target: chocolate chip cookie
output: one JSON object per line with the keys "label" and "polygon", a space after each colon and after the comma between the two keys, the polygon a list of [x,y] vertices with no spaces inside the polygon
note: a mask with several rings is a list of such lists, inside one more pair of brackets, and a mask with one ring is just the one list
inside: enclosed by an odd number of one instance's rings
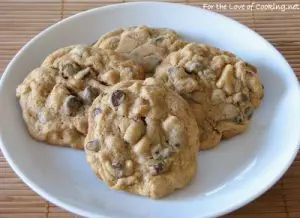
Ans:
{"label": "chocolate chip cookie", "polygon": [[84,143],[84,139],[87,133],[88,124],[87,120],[87,112],[93,101],[97,96],[102,95],[109,86],[123,80],[136,79],[144,79],[144,74],[143,70],[138,64],[119,55],[112,51],[94,48],[82,45],[76,45],[57,50],[48,57],[46,59],[40,68],[33,70],[17,88],[17,97],[20,98],[20,103],[24,119],[28,129],[33,138],[53,144],[59,145],[70,146],[76,148],[83,148]]}
{"label": "chocolate chip cookie", "polygon": [[222,138],[230,138],[245,131],[254,109],[258,107],[263,96],[263,86],[260,81],[255,67],[247,63],[229,52],[224,51],[204,44],[200,44],[190,43],[180,50],[172,53],[157,67],[155,77],[160,80],[164,81],[167,85],[180,94],[183,98],[187,100],[195,115],[199,127],[200,135],[200,149],[207,149],[215,147]]}
{"label": "chocolate chip cookie", "polygon": [[133,26],[135,27],[121,28],[117,29],[111,32],[109,32],[100,37],[100,39],[93,46],[107,49],[111,49],[123,54],[132,59],[142,64],[145,68],[149,76],[152,76],[155,68],[162,60],[166,56],[171,52],[183,47],[186,43],[181,39],[177,33],[169,29],[163,28],[152,28],[145,26]]}
{"label": "chocolate chip cookie", "polygon": [[139,64],[113,51],[105,49],[91,47],[86,45],[75,45],[59,49],[48,56],[42,64],[42,66],[58,68],[61,76],[67,80],[70,85],[79,88],[86,81],[85,78],[96,80],[101,84],[107,86],[113,85],[121,81],[133,79],[144,79],[145,77],[144,71]]}
{"label": "chocolate chip cookie", "polygon": [[180,97],[177,93],[168,88],[162,83],[155,81],[152,77],[142,81],[128,81],[122,82],[112,87],[109,92],[104,97],[95,99],[93,104],[89,111],[89,127],[88,134],[85,141],[85,151],[87,156],[87,160],[94,172],[109,186],[114,189],[123,190],[155,198],[159,198],[171,193],[176,189],[186,186],[194,176],[196,171],[196,155],[198,147],[198,131],[197,124],[190,108],[185,100]]}

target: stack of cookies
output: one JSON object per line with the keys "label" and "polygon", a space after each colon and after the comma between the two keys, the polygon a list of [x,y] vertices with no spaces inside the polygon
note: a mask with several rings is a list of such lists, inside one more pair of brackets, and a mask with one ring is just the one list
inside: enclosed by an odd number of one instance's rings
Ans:
{"label": "stack of cookies", "polygon": [[230,138],[245,131],[254,110],[258,107],[263,96],[263,88],[255,68],[231,53],[203,44],[198,44],[185,41],[174,30],[142,26],[121,28],[105,34],[92,45],[75,45],[59,49],[48,56],[39,68],[33,70],[17,88],[17,94],[28,131],[33,138],[55,145],[67,146],[85,150],[87,161],[96,175],[111,188],[126,191],[156,198],[166,196],[175,190],[186,186],[195,175],[197,166],[197,154],[199,150],[212,149],[223,139]]}

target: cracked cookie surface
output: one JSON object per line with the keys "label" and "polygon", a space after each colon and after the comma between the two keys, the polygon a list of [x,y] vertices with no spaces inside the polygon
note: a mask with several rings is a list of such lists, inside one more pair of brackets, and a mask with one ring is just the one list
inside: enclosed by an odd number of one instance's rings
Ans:
{"label": "cracked cookie surface", "polygon": [[175,31],[169,29],[163,28],[152,28],[145,26],[133,26],[135,27],[121,28],[117,29],[107,33],[100,37],[100,38],[93,46],[107,49],[111,49],[116,51],[142,64],[145,68],[149,76],[153,74],[156,66],[161,62],[163,58],[167,56],[170,52],[175,51],[182,47],[186,44]]}
{"label": "cracked cookie surface", "polygon": [[99,95],[102,95],[109,86],[123,80],[136,79],[144,79],[144,73],[141,67],[137,64],[119,55],[114,52],[82,45],[75,45],[59,49],[46,58],[42,66],[32,71],[17,88],[17,96],[20,100],[20,104],[25,122],[29,131],[33,138],[53,144],[78,148],[83,148],[84,140],[87,133],[88,124],[87,120],[87,112],[94,99]]}
{"label": "cracked cookie surface", "polygon": [[204,44],[200,44],[190,43],[182,49],[172,53],[156,68],[155,78],[163,81],[171,88],[181,95],[188,102],[194,113],[198,124],[199,130],[200,149],[207,149],[215,147],[222,138],[230,138],[245,131],[254,109],[258,107],[263,96],[263,87],[259,79],[256,68],[230,53]]}
{"label": "cracked cookie surface", "polygon": [[144,81],[128,81],[122,82],[112,87],[108,93],[104,97],[95,99],[93,104],[89,111],[89,127],[88,134],[85,141],[85,149],[87,160],[95,174],[113,189],[123,190],[153,198],[159,198],[171,193],[176,189],[186,186],[194,176],[196,171],[196,158],[198,146],[198,130],[196,121],[186,101],[180,97],[177,93],[167,87],[162,83],[156,81],[152,78],[149,78]]}

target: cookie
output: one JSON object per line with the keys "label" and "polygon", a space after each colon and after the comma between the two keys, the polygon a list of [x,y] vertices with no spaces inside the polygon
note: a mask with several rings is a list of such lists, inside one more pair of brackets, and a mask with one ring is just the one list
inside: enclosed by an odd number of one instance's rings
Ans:
{"label": "cookie", "polygon": [[114,52],[90,47],[82,45],[77,45],[60,49],[51,54],[44,62],[42,66],[32,71],[17,88],[17,97],[19,98],[24,120],[32,137],[38,140],[57,145],[68,146],[76,148],[83,148],[85,138],[88,126],[87,112],[93,101],[98,95],[102,95],[108,87],[122,80],[137,79],[144,79],[144,73],[141,67],[133,62],[119,55]]}
{"label": "cookie", "polygon": [[229,52],[224,51],[204,44],[200,44],[190,43],[180,50],[172,53],[156,68],[155,79],[161,80],[187,100],[195,115],[199,127],[200,149],[208,149],[216,146],[222,138],[230,138],[245,131],[254,110],[258,107],[263,96],[263,86],[260,81],[256,69],[252,66]]}
{"label": "cookie", "polygon": [[167,56],[170,52],[175,51],[182,47],[186,44],[175,31],[169,29],[161,28],[152,28],[145,26],[133,26],[135,27],[121,28],[117,29],[111,32],[104,34],[93,46],[107,49],[111,49],[123,54],[132,59],[142,64],[145,68],[149,76],[153,75],[156,66],[161,62],[163,58]]}
{"label": "cookie", "polygon": [[154,198],[159,198],[187,185],[196,173],[196,155],[198,147],[198,130],[196,121],[186,101],[173,91],[160,82],[156,82],[153,78],[149,78],[143,81],[128,81],[122,82],[112,87],[108,94],[101,98],[96,98],[89,112],[89,127],[88,134],[85,141],[85,151],[87,156],[87,160],[95,174],[113,189],[122,190]]}
{"label": "cookie", "polygon": [[[144,71],[139,64],[113,51],[105,49],[97,48],[85,45],[72,45],[74,46],[65,47],[57,50],[47,57],[42,64],[43,67],[53,67],[59,69],[62,77],[66,79],[71,86],[80,87],[86,82],[85,78],[97,80],[101,84],[107,86],[113,85],[121,81],[133,79],[144,79],[145,75]],[[84,68],[89,70],[77,72]]]}

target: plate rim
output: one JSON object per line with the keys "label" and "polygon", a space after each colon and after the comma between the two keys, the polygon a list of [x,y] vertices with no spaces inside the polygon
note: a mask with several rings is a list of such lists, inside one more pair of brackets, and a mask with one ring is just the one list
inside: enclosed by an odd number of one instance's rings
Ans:
{"label": "plate rim", "polygon": [[[98,11],[100,13],[104,10],[108,10],[116,8],[121,8],[142,5],[156,5],[160,7],[174,5],[196,9],[204,13],[210,13],[222,19],[228,20],[260,38],[267,46],[280,56],[289,70],[294,73],[294,78],[293,82],[298,85],[297,78],[293,70],[283,55],[269,42],[263,37],[255,31],[233,19],[216,12],[193,6],[179,3],[163,2],[129,2],[125,3],[120,3],[97,7],[84,11],[78,13],[57,22],[44,29],[28,41],[15,55],[4,70],[0,83],[0,92],[2,92],[4,82],[9,73],[10,69],[28,46],[29,48],[34,41],[48,33],[51,29],[68,22],[68,21],[86,14]],[[26,176],[15,162],[8,152],[0,134],[0,148],[2,151],[4,157],[18,177],[35,192],[43,198],[68,211],[82,216],[91,217],[107,218],[111,216],[102,215],[79,208],[63,201],[50,194]],[[240,201],[230,205],[225,208],[214,213],[209,214],[210,216],[219,216],[227,214],[238,209],[259,197],[269,189],[281,178],[291,165],[297,155],[300,145],[300,133],[298,139],[298,144],[294,148],[293,152],[283,169],[272,179],[267,181],[254,192],[252,194],[245,197]],[[300,97],[300,87],[298,87],[298,93]]]}

